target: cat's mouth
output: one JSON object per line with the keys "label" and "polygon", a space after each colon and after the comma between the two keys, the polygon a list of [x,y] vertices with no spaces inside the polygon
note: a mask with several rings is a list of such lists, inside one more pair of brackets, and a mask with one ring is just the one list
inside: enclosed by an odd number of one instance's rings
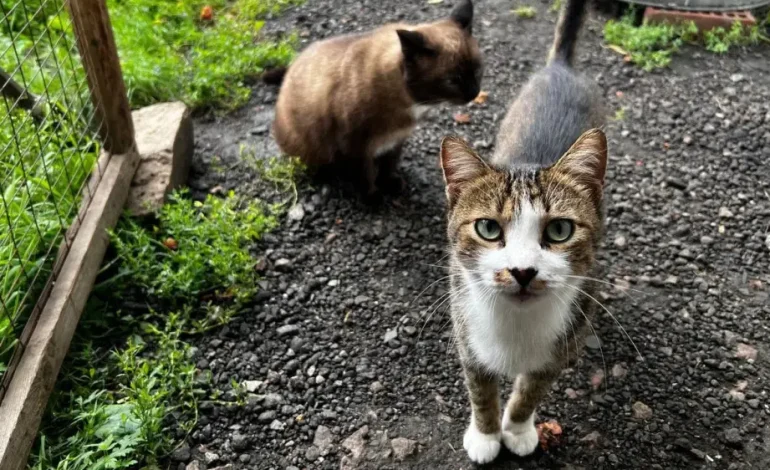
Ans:
{"label": "cat's mouth", "polygon": [[508,298],[518,303],[524,303],[532,301],[542,295],[542,292],[536,292],[526,288],[521,288],[515,291],[508,290],[504,290],[504,295]]}

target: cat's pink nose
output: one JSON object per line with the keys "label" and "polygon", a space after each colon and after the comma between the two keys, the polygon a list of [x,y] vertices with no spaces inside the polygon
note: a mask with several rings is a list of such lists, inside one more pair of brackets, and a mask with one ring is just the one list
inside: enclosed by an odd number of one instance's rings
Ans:
{"label": "cat's pink nose", "polygon": [[527,287],[530,283],[537,275],[538,271],[534,268],[528,268],[524,269],[512,268],[510,271],[512,275],[516,280],[521,287],[523,288]]}

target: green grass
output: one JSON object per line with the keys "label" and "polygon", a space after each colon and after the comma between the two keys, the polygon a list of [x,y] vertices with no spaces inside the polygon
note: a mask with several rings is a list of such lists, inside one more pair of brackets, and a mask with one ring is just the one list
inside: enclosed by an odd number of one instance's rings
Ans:
{"label": "green grass", "polygon": [[[191,343],[196,336],[210,328],[226,322],[256,293],[255,260],[248,251],[253,242],[276,224],[276,219],[264,205],[254,200],[245,201],[231,193],[225,198],[210,196],[203,202],[193,202],[179,192],[160,212],[157,223],[147,226],[126,217],[111,236],[117,256],[108,278],[100,283],[89,301],[87,313],[79,328],[43,425],[29,468],[37,470],[76,470],[158,468],[183,438],[177,432],[189,433],[197,423],[198,400],[207,396],[210,376],[195,369]],[[126,299],[148,303],[147,310],[127,312],[119,310]],[[244,402],[243,389],[234,381],[232,387],[233,407]],[[167,241],[172,236],[177,245]],[[96,332],[106,332],[101,338]]]}
{"label": "green grass", "polygon": [[[4,200],[0,202],[0,297],[4,304],[0,304],[0,375],[4,371],[25,321],[48,275],[57,244],[78,209],[79,193],[101,149],[89,136],[85,119],[89,116],[90,100],[83,70],[76,55],[71,23],[61,0],[0,0],[0,67],[30,92],[42,97],[47,115],[43,122],[36,122],[26,110],[10,110],[12,103],[0,98],[0,192]],[[267,66],[286,63],[292,58],[294,39],[290,37],[278,42],[267,41],[260,34],[264,17],[302,0],[223,0],[182,2],[175,0],[107,0],[131,105],[137,107],[160,101],[181,99],[194,108],[228,110],[245,103],[251,93],[247,83]],[[183,278],[165,286],[154,286],[167,294],[190,278]],[[200,20],[200,11],[205,4],[213,8],[212,21]]]}
{"label": "green grass", "polygon": [[0,300],[0,374],[4,371],[25,321],[50,271],[58,243],[70,221],[77,212],[80,199],[78,191],[90,172],[99,152],[99,146],[87,137],[82,136],[72,114],[60,115],[60,122],[49,120],[39,126],[30,120],[24,111],[9,112],[4,100],[0,102],[0,119],[5,119],[8,125],[0,125]]}
{"label": "green grass", "polygon": [[127,218],[117,230],[113,240],[122,258],[120,277],[127,279],[139,286],[148,294],[170,303],[175,306],[182,305],[192,296],[197,297],[212,286],[224,286],[226,290],[212,293],[218,298],[246,299],[253,294],[255,282],[252,257],[241,248],[247,241],[257,238],[261,233],[275,225],[275,218],[265,215],[256,201],[245,203],[241,206],[233,195],[223,200],[210,195],[205,203],[196,203],[177,194],[171,197],[171,202],[161,210],[161,223],[150,232],[142,229],[138,222]]}
{"label": "green grass", "polygon": [[[260,31],[264,23],[260,18],[290,4],[299,3],[295,0],[225,0],[181,2],[174,0],[109,0],[108,4],[125,79],[132,105],[141,106],[159,101],[179,99],[196,108],[210,108],[231,109],[245,103],[250,95],[248,81],[258,76],[266,66],[285,64],[294,56],[294,38],[288,38],[277,43],[260,39]],[[201,9],[205,4],[213,8],[213,18],[210,22],[199,19]]]}
{"label": "green grass", "polygon": [[[624,54],[632,62],[649,71],[668,66],[672,60],[672,56],[684,43],[697,43],[700,39],[697,27],[692,23],[682,25],[660,24],[653,24],[645,23],[640,26],[634,26],[633,13],[629,13],[620,20],[611,20],[606,23],[604,29],[605,41],[617,51]],[[706,32],[703,38],[706,49],[712,52],[724,53],[731,47],[739,45],[751,45],[767,39],[761,33],[759,27],[746,28],[737,22],[728,30],[719,28]]]}
{"label": "green grass", "polygon": [[527,19],[534,18],[537,12],[535,8],[531,6],[523,5],[512,10],[513,14],[520,18]]}
{"label": "green grass", "polygon": [[767,40],[761,33],[759,27],[755,26],[750,28],[746,28],[738,22],[735,22],[730,29],[726,30],[723,28],[719,27],[706,32],[704,38],[706,49],[715,53],[725,53],[732,47],[737,46],[754,45]]}

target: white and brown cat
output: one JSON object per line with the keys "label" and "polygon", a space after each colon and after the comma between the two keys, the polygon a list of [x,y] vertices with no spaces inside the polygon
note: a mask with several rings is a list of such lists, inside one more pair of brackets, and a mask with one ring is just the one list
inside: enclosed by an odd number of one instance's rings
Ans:
{"label": "white and brown cat", "polygon": [[[601,96],[594,84],[580,77],[572,68],[572,56],[587,0],[567,0],[557,28],[555,41],[546,67],[534,74],[511,105],[498,133],[495,153],[488,163],[458,138],[446,138],[442,144],[441,157],[448,200],[448,234],[451,256],[451,298],[454,329],[471,403],[471,421],[464,437],[464,446],[471,460],[480,463],[491,462],[498,454],[503,443],[512,453],[523,456],[532,453],[538,444],[534,413],[563,369],[576,358],[583,345],[592,309],[593,289],[588,281],[595,269],[595,259],[603,232],[603,191],[607,157],[607,141],[601,129],[604,117]],[[513,392],[501,415],[497,379],[505,377],[516,380]]]}

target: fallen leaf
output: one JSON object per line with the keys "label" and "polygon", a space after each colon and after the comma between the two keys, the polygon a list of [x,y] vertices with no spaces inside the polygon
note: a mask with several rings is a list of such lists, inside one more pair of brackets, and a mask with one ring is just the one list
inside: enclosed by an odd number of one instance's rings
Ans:
{"label": "fallen leaf", "polygon": [[489,94],[485,91],[480,91],[479,93],[473,101],[474,103],[479,104],[484,104],[487,100]]}
{"label": "fallen leaf", "polygon": [[621,98],[625,97],[624,96],[624,93],[621,91],[616,91],[616,97]]}
{"label": "fallen leaf", "polygon": [[430,4],[438,4],[443,3],[443,0],[428,0],[427,3]]}
{"label": "fallen leaf", "polygon": [[725,232],[725,226],[720,224],[718,228],[718,232],[721,234],[724,234]]}
{"label": "fallen leaf", "polygon": [[543,450],[546,451],[550,448],[555,447],[559,445],[559,439],[562,433],[562,429],[559,423],[553,419],[549,421],[538,424],[537,429],[540,445]]}
{"label": "fallen leaf", "polygon": [[670,144],[668,142],[664,142],[663,145],[664,149],[667,150],[670,148]]}
{"label": "fallen leaf", "polygon": [[644,162],[640,160],[637,160],[636,162],[636,166],[643,166]]}
{"label": "fallen leaf", "polygon": [[225,193],[224,189],[221,185],[217,185],[213,187],[209,190],[210,195],[211,194],[215,194],[216,195]]}
{"label": "fallen leaf", "polygon": [[607,46],[609,49],[621,55],[628,56],[628,52],[622,48],[616,45],[611,45]]}
{"label": "fallen leaf", "polygon": [[207,5],[201,8],[200,19],[202,21],[210,21],[213,17],[213,10],[211,6]]}
{"label": "fallen leaf", "polygon": [[630,55],[626,55],[625,57],[624,55],[623,61],[626,63],[631,63],[632,61],[632,57]]}
{"label": "fallen leaf", "polygon": [[755,279],[749,281],[749,286],[753,289],[757,290],[761,290],[763,286],[763,284],[761,280],[757,280]]}
{"label": "fallen leaf", "polygon": [[343,220],[341,218],[337,218],[335,221],[336,224],[339,225],[343,223]]}
{"label": "fallen leaf", "polygon": [[178,248],[178,242],[174,239],[171,237],[169,237],[163,241],[163,245],[167,248],[175,252]]}
{"label": "fallen leaf", "polygon": [[462,113],[458,113],[454,115],[454,119],[456,123],[462,124],[466,124],[470,123],[471,119],[470,115]]}

